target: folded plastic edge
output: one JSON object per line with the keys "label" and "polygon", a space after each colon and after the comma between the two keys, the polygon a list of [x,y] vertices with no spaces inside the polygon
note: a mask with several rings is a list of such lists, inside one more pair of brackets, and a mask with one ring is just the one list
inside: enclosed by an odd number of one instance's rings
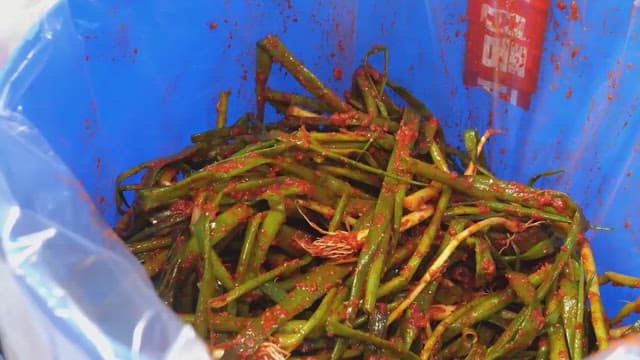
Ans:
{"label": "folded plastic edge", "polygon": [[[50,358],[180,358],[207,359],[207,351],[190,326],[183,323],[159,299],[141,266],[100,217],[84,191],[68,169],[51,150],[36,128],[19,114],[0,108],[0,201],[0,276],[11,295],[2,311],[22,315],[0,317],[0,333],[7,358],[42,358],[31,354],[42,351]],[[34,334],[34,326],[42,336],[31,336],[26,343],[13,334]]]}

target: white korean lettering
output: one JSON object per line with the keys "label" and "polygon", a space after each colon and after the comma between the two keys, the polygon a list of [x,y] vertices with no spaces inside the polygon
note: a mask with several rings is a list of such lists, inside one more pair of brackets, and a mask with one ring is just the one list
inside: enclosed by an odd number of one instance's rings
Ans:
{"label": "white korean lettering", "polygon": [[509,12],[505,10],[497,9],[487,4],[483,4],[481,8],[481,13],[480,20],[484,23],[487,30],[495,34],[498,34],[514,38],[521,40],[525,40],[525,34],[526,18],[517,14]]}
{"label": "white korean lettering", "polygon": [[512,74],[523,78],[525,73],[525,67],[528,49],[524,46],[518,44],[507,38],[499,38],[485,34],[483,43],[482,60],[482,64],[487,67],[495,69],[501,72]]}
{"label": "white korean lettering", "polygon": [[495,82],[481,78],[477,78],[477,84],[483,88],[488,92],[514,105],[517,105],[519,93],[519,91],[515,89],[511,89],[508,87],[503,85],[497,84]]}

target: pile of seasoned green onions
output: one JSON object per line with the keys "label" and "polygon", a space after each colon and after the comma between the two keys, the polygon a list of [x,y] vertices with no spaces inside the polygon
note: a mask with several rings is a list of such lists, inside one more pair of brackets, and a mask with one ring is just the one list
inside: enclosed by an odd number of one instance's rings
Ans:
{"label": "pile of seasoned green onions", "polygon": [[[447,146],[439,122],[417,98],[387,77],[387,49],[374,47],[353,74],[353,86],[341,99],[287,50],[277,37],[269,36],[258,42],[256,82],[257,112],[242,116],[234,125],[226,127],[228,93],[222,92],[218,106],[218,128],[192,136],[193,145],[176,154],[142,164],[122,173],[117,180],[117,203],[123,217],[115,229],[144,266],[162,298],[209,343],[213,359],[349,359],[353,358],[420,359],[579,359],[589,353],[606,348],[610,340],[638,330],[636,325],[609,328],[635,309],[635,302],[625,306],[612,320],[606,320],[599,294],[599,285],[607,281],[638,288],[639,279],[609,272],[597,277],[591,248],[583,233],[589,228],[578,206],[563,192],[533,188],[536,177],[527,185],[497,179],[487,168],[482,149],[492,132],[465,131],[463,151]],[[311,96],[283,92],[266,87],[273,62],[283,67],[309,92]],[[263,123],[267,102],[283,116],[278,122]],[[376,52],[384,56],[384,71],[375,70],[367,59]],[[130,205],[124,194],[130,190],[134,195]],[[131,178],[143,170],[140,180],[132,184]]]}

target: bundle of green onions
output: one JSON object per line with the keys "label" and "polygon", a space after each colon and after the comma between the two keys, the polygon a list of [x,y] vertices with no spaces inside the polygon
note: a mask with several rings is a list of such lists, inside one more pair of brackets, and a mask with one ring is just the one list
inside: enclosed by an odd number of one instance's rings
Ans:
{"label": "bundle of green onions", "polygon": [[[492,131],[481,136],[474,130],[464,132],[464,151],[447,146],[438,121],[418,99],[387,77],[387,51],[381,47],[373,47],[353,76],[353,86],[342,99],[326,86],[284,47],[278,38],[270,35],[258,42],[256,83],[257,109],[226,128],[227,93],[220,94],[218,128],[192,136],[193,145],[176,154],[142,164],[122,173],[117,180],[117,203],[123,217],[115,229],[141,261],[163,299],[208,342],[214,359],[340,359],[361,358],[418,359],[579,359],[589,353],[608,347],[609,340],[637,330],[638,326],[609,327],[636,308],[633,302],[608,322],[599,297],[599,284],[606,282],[638,287],[638,279],[613,273],[597,276],[591,249],[583,234],[588,227],[579,207],[564,193],[525,185],[496,178],[487,168],[482,150]],[[273,61],[285,68],[312,96],[277,91],[266,86]],[[267,102],[283,115],[280,121],[263,123]],[[384,56],[384,71],[376,70],[367,59],[377,52]],[[143,177],[133,185],[130,178],[143,170]],[[135,192],[130,206],[123,193]]]}

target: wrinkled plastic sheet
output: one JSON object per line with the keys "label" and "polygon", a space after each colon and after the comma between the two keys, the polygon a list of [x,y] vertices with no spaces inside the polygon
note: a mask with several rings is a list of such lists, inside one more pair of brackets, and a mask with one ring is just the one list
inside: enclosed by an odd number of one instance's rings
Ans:
{"label": "wrinkled plastic sheet", "polygon": [[[456,140],[465,128],[500,128],[504,134],[492,138],[487,151],[492,169],[501,177],[521,181],[548,169],[564,169],[566,173],[542,179],[538,185],[567,192],[583,206],[587,218],[594,224],[613,227],[612,231],[589,232],[599,269],[637,274],[640,268],[638,214],[640,198],[638,153],[640,149],[638,1],[549,1],[534,90],[527,89],[527,106],[505,95],[504,89],[468,85],[467,26],[478,18],[469,19],[469,1],[284,1],[264,3],[257,1],[60,1],[35,25],[0,74],[0,279],[7,294],[0,308],[0,335],[7,358],[192,358],[206,357],[206,351],[190,329],[159,301],[140,266],[108,228],[115,220],[113,197],[115,176],[131,165],[182,149],[191,134],[214,126],[216,93],[231,88],[230,114],[232,118],[255,106],[253,96],[254,42],[268,33],[278,34],[308,66],[337,91],[349,88],[350,78],[335,73],[349,74],[372,44],[388,45],[390,53],[390,76],[424,100],[445,127],[447,137]],[[615,313],[623,300],[640,295],[637,291],[605,286],[601,289],[607,312]],[[275,71],[272,87],[300,91],[287,77]],[[506,6],[503,0],[488,4],[490,12]]]}
{"label": "wrinkled plastic sheet", "polygon": [[63,163],[44,142],[37,130],[17,114],[0,114],[0,153],[12,155],[0,157],[0,228],[2,239],[0,266],[0,281],[3,285],[3,305],[0,309],[0,333],[8,359],[31,358],[99,358],[106,359],[137,358],[140,354],[147,358],[182,358],[187,354],[207,355],[190,326],[184,325],[157,297],[144,271],[122,243],[104,222],[82,187]]}

